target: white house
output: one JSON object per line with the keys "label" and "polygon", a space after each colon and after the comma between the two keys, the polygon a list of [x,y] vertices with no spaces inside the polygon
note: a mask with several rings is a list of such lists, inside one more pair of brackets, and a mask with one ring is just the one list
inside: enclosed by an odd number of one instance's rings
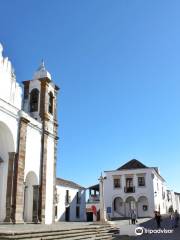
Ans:
{"label": "white house", "polygon": [[106,214],[107,218],[118,218],[129,217],[130,212],[133,208],[136,212],[138,217],[154,217],[154,211],[160,211],[161,214],[165,214],[169,211],[169,207],[172,203],[168,198],[166,183],[162,176],[160,174],[158,168],[154,167],[148,167],[143,164],[137,160],[133,159],[122,166],[115,170],[109,171],[105,171],[105,176],[103,182],[104,207]]}
{"label": "white house", "polygon": [[0,222],[35,222],[39,221],[49,224],[54,221],[54,208],[56,160],[57,130],[57,126],[56,107],[58,87],[53,82],[50,74],[45,68],[43,62],[34,74],[33,79],[24,81],[22,88],[16,81],[16,77],[11,63],[7,57],[3,57],[3,48],[0,43],[0,135]]}
{"label": "white house", "polygon": [[58,221],[86,221],[86,211],[85,192],[85,188],[71,181],[60,178],[56,178],[56,199],[55,216],[55,220]]}

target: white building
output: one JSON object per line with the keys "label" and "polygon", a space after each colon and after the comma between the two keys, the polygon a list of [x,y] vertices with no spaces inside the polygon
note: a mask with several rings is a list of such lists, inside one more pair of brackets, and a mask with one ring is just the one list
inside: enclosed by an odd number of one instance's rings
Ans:
{"label": "white building", "polygon": [[11,63],[8,58],[2,56],[3,48],[0,43],[0,133],[0,222],[30,222],[37,221],[44,222],[48,224],[52,223],[54,219],[54,209],[55,177],[57,134],[56,101],[58,88],[53,82],[49,73],[45,68],[43,62],[35,73],[32,80],[23,81],[23,88],[16,81],[16,77]]}
{"label": "white building", "polygon": [[[158,211],[162,214],[168,213],[170,204],[172,206],[172,202],[168,197],[166,183],[162,176],[160,174],[158,168],[154,167],[148,167],[134,159],[125,164],[119,168],[115,170],[109,171],[105,171],[105,176],[103,182],[104,203],[104,207],[106,214],[107,218],[118,218],[129,217],[130,212],[133,208],[136,212],[138,217],[154,217],[154,211]],[[178,199],[176,196],[176,202]],[[176,205],[176,210],[178,207]]]}
{"label": "white building", "polygon": [[86,210],[85,193],[85,188],[71,181],[62,179],[61,178],[57,178],[56,183],[56,208],[55,213],[56,221],[86,221],[86,215],[85,208]]}
{"label": "white building", "polygon": [[89,195],[86,203],[86,211],[87,221],[96,221],[100,220],[100,197],[99,184],[98,184],[91,186],[86,190],[89,191]]}
{"label": "white building", "polygon": [[167,190],[168,202],[168,208],[170,211],[174,211],[177,210],[180,214],[180,193],[175,192],[171,190]]}

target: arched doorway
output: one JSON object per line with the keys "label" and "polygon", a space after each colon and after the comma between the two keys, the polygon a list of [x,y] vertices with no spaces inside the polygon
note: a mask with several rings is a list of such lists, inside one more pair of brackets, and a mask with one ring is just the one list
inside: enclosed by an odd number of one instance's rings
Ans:
{"label": "arched doorway", "polygon": [[124,217],[125,215],[125,211],[123,199],[120,197],[116,197],[115,199],[114,197],[113,204],[114,217]]}
{"label": "arched doorway", "polygon": [[138,199],[138,217],[148,217],[149,215],[149,211],[148,200],[146,196],[140,196]]}
{"label": "arched doorway", "polygon": [[10,130],[6,124],[0,121],[0,221],[4,221],[4,220],[6,216],[6,202],[7,184],[8,169],[9,157],[9,153],[11,153],[15,151],[13,136]]}
{"label": "arched doorway", "polygon": [[134,210],[137,214],[137,210],[135,198],[131,196],[130,196],[128,197],[127,197],[126,201],[125,205],[126,203],[126,217],[130,217],[131,211]]}
{"label": "arched doorway", "polygon": [[24,197],[24,221],[27,222],[37,222],[38,220],[38,198],[39,192],[38,179],[36,174],[32,171],[30,171],[26,176],[25,182]]}

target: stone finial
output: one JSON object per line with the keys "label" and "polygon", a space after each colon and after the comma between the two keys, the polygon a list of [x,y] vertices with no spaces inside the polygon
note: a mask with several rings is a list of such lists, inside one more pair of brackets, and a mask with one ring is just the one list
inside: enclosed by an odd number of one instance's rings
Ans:
{"label": "stone finial", "polygon": [[45,67],[44,60],[42,58],[41,63],[38,69],[37,68],[38,71],[42,70],[46,70]]}
{"label": "stone finial", "polygon": [[34,75],[34,79],[38,79],[42,78],[47,77],[51,80],[51,76],[49,72],[47,71],[45,67],[44,60],[42,60],[40,65]]}

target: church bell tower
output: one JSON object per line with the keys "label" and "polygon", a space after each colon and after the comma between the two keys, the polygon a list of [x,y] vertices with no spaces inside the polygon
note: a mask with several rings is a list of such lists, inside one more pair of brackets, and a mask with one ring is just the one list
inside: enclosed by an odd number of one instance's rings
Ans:
{"label": "church bell tower", "polygon": [[51,223],[54,218],[54,198],[55,194],[56,174],[56,152],[58,136],[57,135],[57,130],[58,126],[57,121],[57,95],[59,87],[53,83],[50,73],[46,70],[43,60],[35,73],[32,80],[28,80],[23,82],[24,86],[24,95],[23,108],[25,112],[37,121],[42,125],[41,132],[41,150],[40,171],[39,176],[40,182],[39,186],[38,207],[38,221],[45,223]]}

